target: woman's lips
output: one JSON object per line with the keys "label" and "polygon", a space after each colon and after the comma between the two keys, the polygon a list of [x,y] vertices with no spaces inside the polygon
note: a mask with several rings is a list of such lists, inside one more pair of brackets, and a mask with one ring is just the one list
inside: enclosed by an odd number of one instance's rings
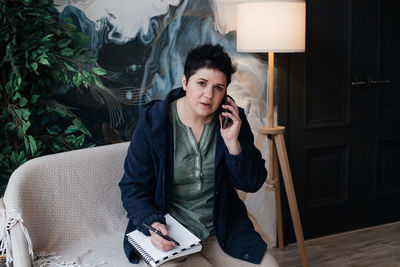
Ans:
{"label": "woman's lips", "polygon": [[201,102],[202,106],[206,108],[211,108],[211,104],[209,103],[205,103]]}

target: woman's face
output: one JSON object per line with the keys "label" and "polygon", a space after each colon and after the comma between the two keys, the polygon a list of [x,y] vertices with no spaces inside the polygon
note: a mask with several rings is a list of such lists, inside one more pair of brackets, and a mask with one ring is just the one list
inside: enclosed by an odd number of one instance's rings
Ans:
{"label": "woman's face", "polygon": [[211,119],[218,108],[226,93],[227,87],[226,83],[227,83],[226,75],[222,72],[216,69],[206,67],[198,69],[187,81],[185,75],[182,76],[182,82],[183,88],[186,92],[187,107],[196,116],[204,117],[206,120]]}

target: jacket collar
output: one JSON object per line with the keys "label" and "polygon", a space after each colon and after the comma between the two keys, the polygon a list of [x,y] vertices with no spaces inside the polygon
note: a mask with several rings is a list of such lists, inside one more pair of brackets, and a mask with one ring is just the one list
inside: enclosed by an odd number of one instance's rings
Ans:
{"label": "jacket collar", "polygon": [[141,124],[144,134],[148,137],[149,145],[153,147],[156,152],[165,164],[166,156],[168,156],[164,153],[161,153],[161,151],[167,151],[167,145],[169,141],[170,136],[169,117],[169,104],[175,100],[184,96],[185,96],[186,92],[182,88],[178,88],[170,91],[167,95],[164,100],[154,100],[148,103],[143,109],[141,113]]}
{"label": "jacket collar", "polygon": [[150,137],[156,137],[161,135],[161,130],[165,130],[168,124],[169,104],[175,100],[184,96],[186,92],[181,88],[177,88],[169,92],[164,100],[160,101],[161,100],[154,100],[148,103],[143,109],[141,113],[141,123],[143,127],[144,133]]}

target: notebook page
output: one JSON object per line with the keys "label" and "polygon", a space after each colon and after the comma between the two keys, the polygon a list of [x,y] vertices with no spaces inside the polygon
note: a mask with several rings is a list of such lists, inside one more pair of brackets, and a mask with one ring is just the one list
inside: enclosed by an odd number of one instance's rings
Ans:
{"label": "notebook page", "polygon": [[159,260],[170,255],[172,255],[177,252],[179,252],[183,249],[188,249],[194,244],[200,243],[200,239],[198,238],[188,230],[171,216],[168,214],[165,215],[168,232],[168,235],[179,243],[180,243],[180,246],[175,246],[172,250],[165,252],[159,250],[152,245],[150,237],[146,236],[141,232],[136,230],[128,234],[129,236],[142,246],[142,248],[146,251],[152,256],[154,260]]}

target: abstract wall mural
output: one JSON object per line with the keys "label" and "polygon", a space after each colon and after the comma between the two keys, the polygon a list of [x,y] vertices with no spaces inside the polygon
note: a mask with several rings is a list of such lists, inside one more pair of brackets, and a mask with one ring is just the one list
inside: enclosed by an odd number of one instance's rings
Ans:
{"label": "abstract wall mural", "polygon": [[[246,53],[238,53],[236,49],[235,16],[236,18],[235,0],[65,0],[55,0],[62,18],[71,18],[91,40],[90,48],[94,50],[98,59],[97,63],[109,72],[102,80],[107,89],[93,89],[89,92],[78,92],[64,86],[56,86],[52,89],[58,96],[59,100],[76,108],[76,112],[94,135],[96,143],[100,145],[130,140],[131,135],[137,124],[140,111],[144,104],[155,99],[163,99],[170,90],[180,86],[185,56],[191,48],[204,43],[221,44],[230,55],[238,70],[234,75],[228,89],[228,94],[235,98],[238,105],[244,108],[254,134],[259,126],[266,124],[265,114],[266,110],[266,56]],[[266,238],[270,246],[276,243],[276,222],[274,193],[261,188],[257,193],[247,195],[246,204],[248,209],[255,217],[267,234]],[[262,152],[264,158],[268,161],[267,145]]]}
{"label": "abstract wall mural", "polygon": [[91,40],[90,47],[97,53],[98,64],[110,73],[101,80],[107,88],[103,90],[93,90],[89,93],[75,92],[64,86],[57,86],[52,89],[61,100],[77,108],[77,112],[95,136],[97,145],[129,140],[136,125],[141,107],[150,100],[163,98],[172,89],[181,86],[181,78],[185,56],[190,49],[200,44],[206,43],[221,44],[231,56],[238,69],[227,92],[258,121],[262,122],[265,112],[265,98],[266,70],[265,60],[260,56],[236,52],[235,17],[235,1],[231,0],[117,0],[113,1],[103,0],[56,0],[61,18],[71,18]]}

